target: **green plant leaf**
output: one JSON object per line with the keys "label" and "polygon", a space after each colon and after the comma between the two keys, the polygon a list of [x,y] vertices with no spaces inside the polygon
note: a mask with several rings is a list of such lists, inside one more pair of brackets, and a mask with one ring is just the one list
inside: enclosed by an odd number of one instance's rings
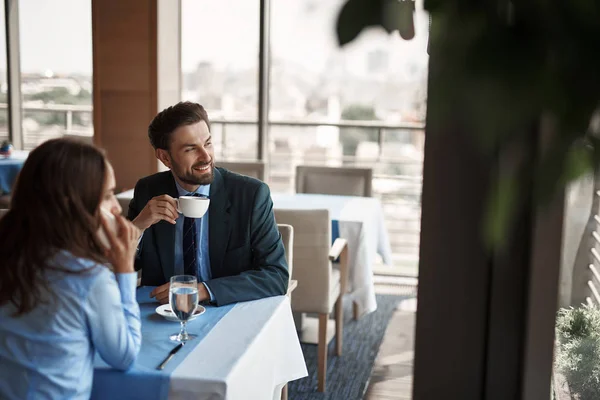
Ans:
{"label": "green plant leaf", "polygon": [[361,33],[363,29],[369,26],[382,26],[382,5],[381,1],[369,0],[348,0],[343,6],[338,16],[336,26],[336,32],[339,45],[343,46],[351,42]]}
{"label": "green plant leaf", "polygon": [[408,40],[414,38],[415,32],[413,14],[415,9],[415,5],[414,1],[408,0],[401,1],[395,0],[383,0],[382,7],[382,25],[387,32],[390,33],[397,30],[403,39]]}
{"label": "green plant leaf", "polygon": [[593,151],[590,145],[582,141],[573,146],[568,152],[566,156],[564,169],[562,179],[563,184],[576,180],[593,170]]}
{"label": "green plant leaf", "polygon": [[485,242],[488,248],[501,250],[505,244],[509,226],[512,221],[518,192],[518,182],[515,176],[511,175],[502,177],[498,180],[498,183],[489,196],[488,204],[485,219],[484,232]]}

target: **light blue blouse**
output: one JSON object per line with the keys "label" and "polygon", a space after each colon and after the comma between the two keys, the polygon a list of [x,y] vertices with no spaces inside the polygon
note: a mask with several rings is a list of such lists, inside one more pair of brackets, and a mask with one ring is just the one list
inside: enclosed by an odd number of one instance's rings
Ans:
{"label": "light blue blouse", "polygon": [[51,302],[39,305],[32,311],[19,317],[13,315],[15,308],[11,303],[0,306],[0,399],[88,399],[91,393],[94,355],[96,351],[106,363],[115,368],[125,370],[133,364],[141,346],[141,332],[140,313],[135,294],[137,273],[115,274],[106,267],[86,259],[77,258],[63,251],[56,258],[57,265],[76,271],[84,271],[77,274],[51,271],[47,276],[54,295]]}

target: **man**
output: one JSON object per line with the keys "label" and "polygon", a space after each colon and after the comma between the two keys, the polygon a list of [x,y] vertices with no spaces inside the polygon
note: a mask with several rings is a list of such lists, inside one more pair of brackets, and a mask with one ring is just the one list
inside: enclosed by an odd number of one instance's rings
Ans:
{"label": "man", "polygon": [[[136,269],[142,269],[142,285],[157,286],[150,295],[162,303],[168,303],[170,276],[191,273],[198,278],[199,300],[221,305],[286,294],[289,275],[282,242],[272,211],[273,206],[268,186],[261,181],[230,172],[214,166],[214,152],[207,113],[201,105],[189,102],[181,102],[160,112],[150,124],[148,134],[158,159],[171,170],[146,177],[137,182],[127,217],[143,232],[136,261]],[[176,198],[183,195],[201,195],[210,197],[209,211],[200,219],[187,218],[177,212]]]}

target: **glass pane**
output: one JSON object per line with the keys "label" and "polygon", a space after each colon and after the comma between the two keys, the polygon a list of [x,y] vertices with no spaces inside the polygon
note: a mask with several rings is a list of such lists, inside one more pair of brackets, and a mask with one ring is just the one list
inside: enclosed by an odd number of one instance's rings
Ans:
{"label": "glass pane", "polygon": [[242,0],[210,1],[182,0],[182,68],[183,82],[182,99],[200,103],[206,108],[212,125],[217,160],[252,160],[257,159],[258,73],[259,25],[259,2]]}
{"label": "glass pane", "polygon": [[69,135],[91,142],[93,134],[92,111],[92,51],[91,0],[19,0],[21,76],[24,148],[28,150],[51,138]]}
{"label": "glass pane", "polygon": [[295,167],[299,164],[372,167],[374,171],[373,194],[382,199],[396,264],[412,275],[416,275],[420,218],[421,189],[427,85],[428,59],[427,48],[429,19],[420,0],[416,2],[414,15],[415,37],[408,41],[401,38],[397,32],[389,34],[382,29],[370,28],[363,31],[355,41],[340,49],[335,34],[337,15],[346,0],[304,0],[300,1],[272,0],[271,20],[270,119],[270,185],[274,191],[294,192]]}

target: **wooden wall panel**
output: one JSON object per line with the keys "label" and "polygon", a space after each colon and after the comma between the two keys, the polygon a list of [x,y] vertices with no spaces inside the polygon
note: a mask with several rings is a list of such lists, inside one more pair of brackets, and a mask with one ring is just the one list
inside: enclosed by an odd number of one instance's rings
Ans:
{"label": "wooden wall panel", "polygon": [[115,169],[117,188],[131,188],[139,178],[157,172],[157,162],[147,137],[147,126],[157,112],[157,7],[156,0],[92,0],[94,112],[95,143],[105,149]]}

